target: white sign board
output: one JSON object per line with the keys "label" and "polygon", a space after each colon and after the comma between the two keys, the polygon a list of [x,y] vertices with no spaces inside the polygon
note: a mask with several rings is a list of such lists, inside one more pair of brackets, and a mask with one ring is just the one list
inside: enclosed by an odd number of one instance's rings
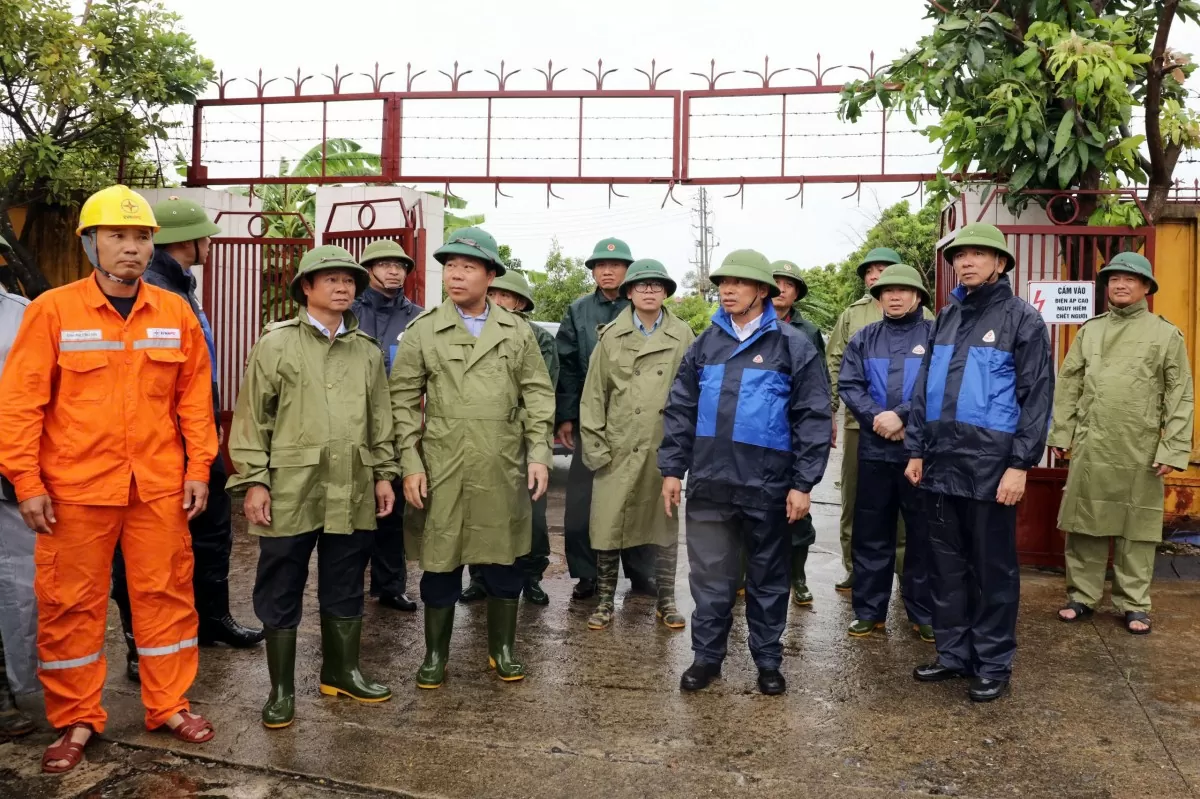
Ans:
{"label": "white sign board", "polygon": [[1030,281],[1028,285],[1027,301],[1037,309],[1047,324],[1082,324],[1094,315],[1095,301],[1095,283],[1088,281]]}

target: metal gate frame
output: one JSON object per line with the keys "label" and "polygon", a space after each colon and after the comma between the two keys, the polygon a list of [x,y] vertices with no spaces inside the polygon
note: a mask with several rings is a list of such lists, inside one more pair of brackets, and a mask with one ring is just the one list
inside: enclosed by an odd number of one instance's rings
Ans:
{"label": "metal gate frame", "polygon": [[[404,295],[417,305],[424,306],[426,293],[426,275],[427,237],[425,230],[423,205],[419,199],[411,208],[401,196],[376,199],[333,203],[322,236],[322,243],[340,246],[348,250],[358,259],[367,245],[375,241],[388,240],[397,241],[414,261],[414,266],[404,283]],[[393,203],[398,204],[406,226],[396,228],[374,228],[377,217],[376,207]],[[355,208],[359,210],[351,216],[358,228],[336,230],[332,228],[339,208]]]}

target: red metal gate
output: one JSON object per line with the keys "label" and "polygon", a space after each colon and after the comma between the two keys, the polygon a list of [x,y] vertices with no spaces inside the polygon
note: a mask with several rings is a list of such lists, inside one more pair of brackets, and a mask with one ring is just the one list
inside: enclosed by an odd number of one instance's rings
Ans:
{"label": "red metal gate", "polygon": [[214,237],[204,271],[203,300],[206,313],[209,317],[217,347],[217,372],[222,404],[222,420],[225,425],[234,408],[244,369],[251,348],[266,324],[288,318],[296,312],[297,305],[288,297],[287,290],[299,260],[314,244],[314,238],[275,238],[267,236],[267,217],[293,214],[247,211],[221,211],[216,218],[218,224],[223,217],[234,216],[246,219],[246,236]]}
{"label": "red metal gate", "polygon": [[[340,246],[350,251],[357,260],[367,245],[375,241],[390,240],[397,241],[414,260],[414,266],[404,283],[404,293],[414,303],[424,306],[426,294],[426,262],[427,238],[425,231],[423,208],[419,200],[411,208],[401,196],[368,200],[336,203],[332,205],[322,239],[322,243]],[[375,228],[378,207],[397,204],[404,223],[402,227]],[[352,220],[356,227],[347,227],[346,219]]]}

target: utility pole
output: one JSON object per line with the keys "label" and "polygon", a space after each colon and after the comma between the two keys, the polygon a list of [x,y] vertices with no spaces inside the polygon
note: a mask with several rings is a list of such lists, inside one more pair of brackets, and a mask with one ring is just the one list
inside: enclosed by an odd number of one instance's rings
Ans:
{"label": "utility pole", "polygon": [[697,254],[691,262],[695,268],[695,290],[711,301],[712,286],[709,280],[712,253],[718,242],[714,234],[712,224],[713,214],[707,190],[701,186],[696,195],[696,200],[692,210],[695,222],[691,225],[696,232],[695,245]]}

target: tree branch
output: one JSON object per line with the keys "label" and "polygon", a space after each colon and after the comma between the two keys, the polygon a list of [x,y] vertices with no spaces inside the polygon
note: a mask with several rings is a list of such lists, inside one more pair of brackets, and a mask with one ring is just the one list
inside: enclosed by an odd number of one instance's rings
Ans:
{"label": "tree branch", "polygon": [[1163,143],[1160,123],[1165,54],[1171,26],[1180,0],[1165,0],[1159,12],[1159,22],[1151,55],[1151,60],[1147,67],[1147,77],[1145,107],[1145,121],[1150,164],[1149,185],[1169,185],[1176,156],[1168,161],[1166,149]]}

